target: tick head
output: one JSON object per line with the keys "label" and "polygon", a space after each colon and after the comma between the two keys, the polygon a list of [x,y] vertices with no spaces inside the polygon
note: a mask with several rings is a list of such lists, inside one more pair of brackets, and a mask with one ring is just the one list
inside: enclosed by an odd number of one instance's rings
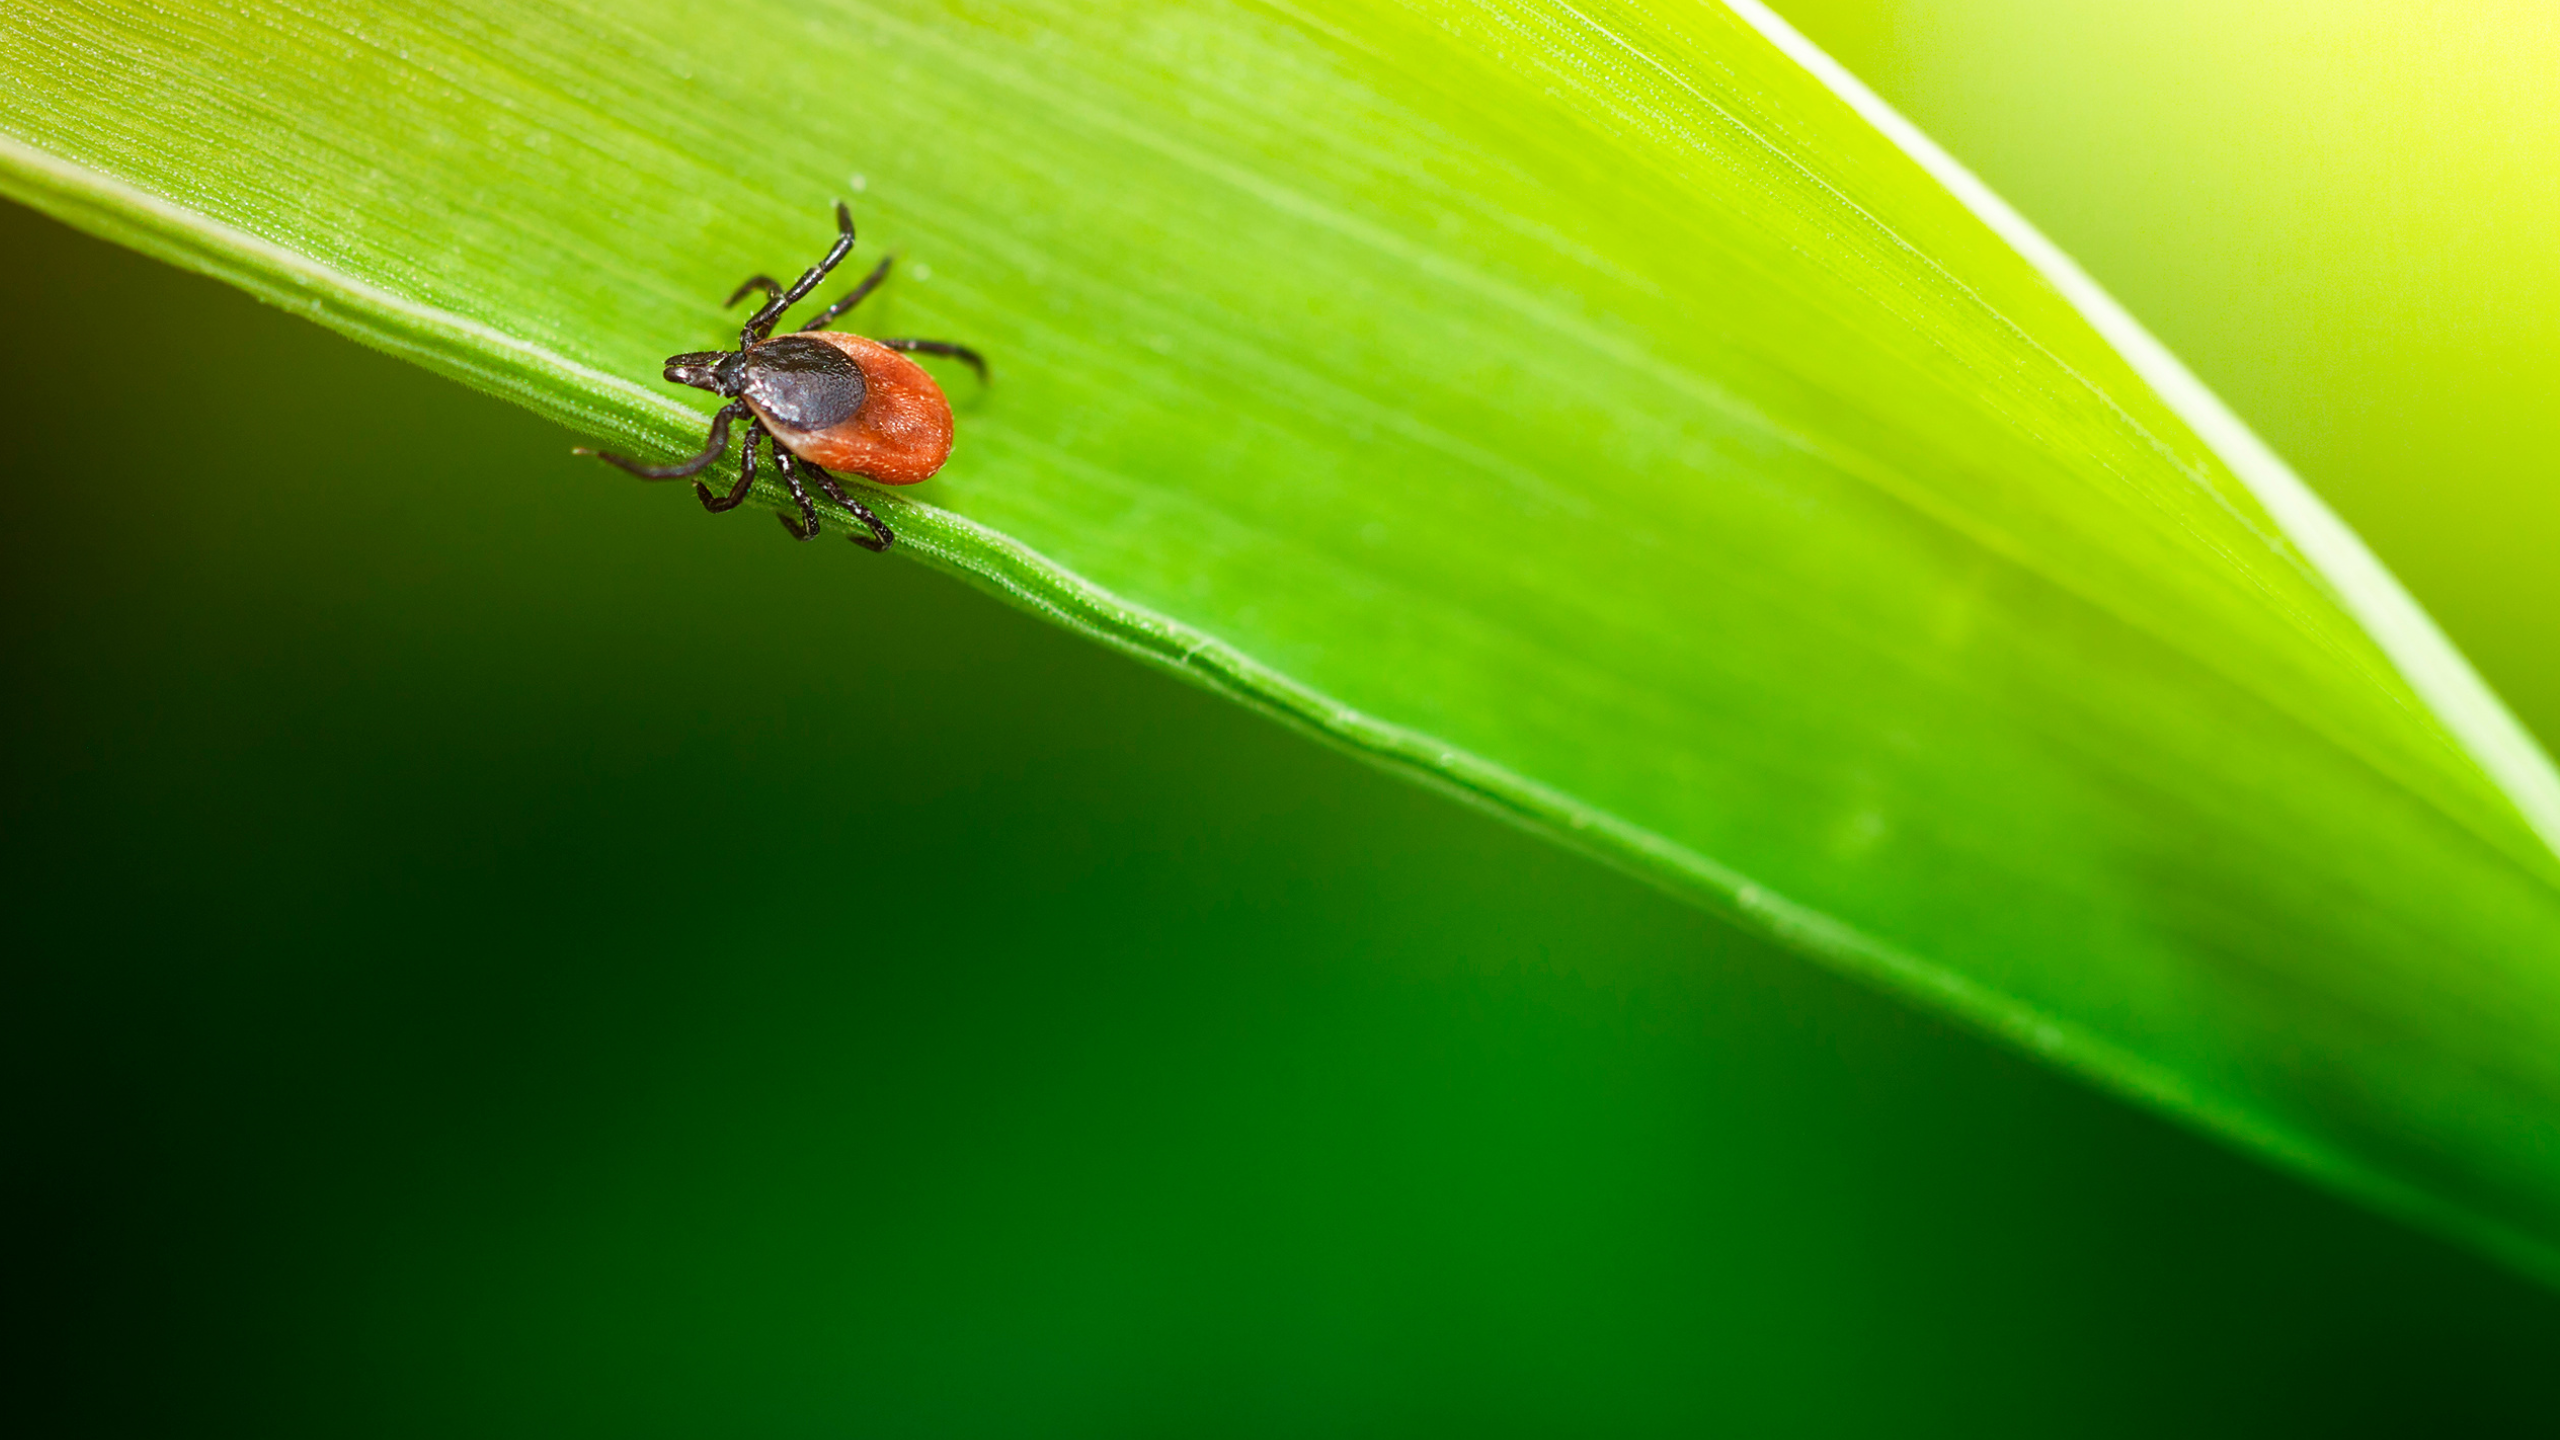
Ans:
{"label": "tick head", "polygon": [[737,352],[690,352],[669,357],[665,363],[664,378],[670,382],[691,386],[725,396],[735,396],[740,381],[741,357]]}

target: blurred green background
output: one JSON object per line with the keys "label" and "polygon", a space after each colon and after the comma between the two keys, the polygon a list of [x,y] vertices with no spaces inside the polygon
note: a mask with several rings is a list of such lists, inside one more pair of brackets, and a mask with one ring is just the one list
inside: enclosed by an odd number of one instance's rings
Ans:
{"label": "blurred green background", "polygon": [[2538,0],[1920,0],[1783,0],[1774,6],[2030,217],[2213,387],[2348,520],[2436,618],[2546,748],[2560,750],[2560,152],[2560,5]]}
{"label": "blurred green background", "polygon": [[[9,1148],[35,1434],[469,1434],[2148,1433],[2529,1430],[2560,1425],[2560,1299],[1912,1014],[1639,886],[904,564],[812,544],[570,460],[569,435],[203,283],[9,209],[0,218],[13,505],[5,536]],[[2338,503],[2547,740],[2560,733],[2560,512],[2555,371],[2559,126],[2528,61],[2560,51],[2524,8],[1941,3],[1792,5],[1788,12],[2075,251]]]}

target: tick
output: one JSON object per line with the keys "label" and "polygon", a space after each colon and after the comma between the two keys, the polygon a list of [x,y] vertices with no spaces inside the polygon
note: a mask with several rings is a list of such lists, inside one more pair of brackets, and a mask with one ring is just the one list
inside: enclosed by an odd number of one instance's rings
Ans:
{"label": "tick", "polygon": [[703,451],[686,461],[661,467],[582,447],[574,453],[595,456],[647,480],[695,477],[725,454],[733,421],[748,418],[739,478],[725,496],[696,479],[695,488],[704,508],[717,514],[743,504],[755,483],[760,445],[770,442],[775,463],[802,517],[776,516],[795,539],[810,540],[820,532],[819,518],[803,484],[803,475],[867,526],[871,535],[849,534],[852,542],[879,553],[888,550],[896,537],[880,518],[846,491],[829,471],[858,475],[885,485],[917,484],[938,472],[950,453],[954,425],[947,399],[933,379],[907,353],[942,355],[964,361],[985,383],[988,369],[978,352],[951,342],[909,338],[875,339],[821,328],[858,305],[885,280],[895,257],[885,257],[854,289],[795,332],[773,339],[770,332],[785,312],[821,283],[856,244],[850,210],[840,201],[834,206],[839,233],[824,257],[787,289],[765,274],[752,275],[725,302],[730,306],[760,290],[768,299],[743,325],[737,350],[681,353],[665,361],[664,379],[706,390],[729,401],[713,416]]}

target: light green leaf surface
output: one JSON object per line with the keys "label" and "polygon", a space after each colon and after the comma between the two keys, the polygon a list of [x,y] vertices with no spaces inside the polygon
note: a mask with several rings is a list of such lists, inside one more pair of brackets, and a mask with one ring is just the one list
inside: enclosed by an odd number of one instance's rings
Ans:
{"label": "light green leaf surface", "polygon": [[[672,455],[696,444],[706,398],[657,383],[658,360],[735,333],[717,301],[752,270],[788,274],[822,248],[836,195],[906,264],[856,328],[967,339],[994,359],[993,389],[950,373],[961,443],[941,479],[885,499],[904,551],[1534,826],[2281,1161],[2560,1278],[2560,801],[2547,764],[2350,535],[2066,260],[1762,10],[1698,4],[857,4],[826,1],[27,3],[0,10],[0,190],[623,444]],[[136,460],[88,481],[132,498],[184,481],[185,436],[154,435],[136,396]],[[601,506],[692,502],[563,457],[561,477]],[[897,615],[774,616],[860,665],[863,633]]]}

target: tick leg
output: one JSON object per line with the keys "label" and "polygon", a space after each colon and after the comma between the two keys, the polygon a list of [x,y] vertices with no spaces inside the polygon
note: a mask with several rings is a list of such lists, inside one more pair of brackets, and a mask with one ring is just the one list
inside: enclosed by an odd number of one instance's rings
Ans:
{"label": "tick leg", "polygon": [[820,330],[830,321],[854,308],[884,281],[896,257],[891,255],[883,258],[875,268],[848,294],[799,329],[804,333]]}
{"label": "tick leg", "polygon": [[894,542],[895,535],[875,513],[847,492],[834,477],[815,465],[808,465],[809,474],[829,497],[848,510],[873,532],[871,537],[848,533],[851,542],[877,553],[886,552]]}
{"label": "tick leg", "polygon": [[724,308],[732,307],[751,292],[761,290],[771,297],[783,293],[783,287],[769,275],[757,274],[742,282],[724,304]]}
{"label": "tick leg", "polygon": [[803,486],[797,467],[786,448],[777,443],[775,447],[777,461],[793,498],[801,510],[804,522],[796,522],[787,514],[777,513],[777,517],[794,539],[804,541],[815,538],[821,528],[816,511]]}
{"label": "tick leg", "polygon": [[716,495],[698,479],[695,483],[698,497],[706,512],[721,513],[735,508],[746,499],[752,488],[756,474],[758,445],[765,435],[762,421],[751,421],[744,439],[740,475],[733,488],[725,497]]}
{"label": "tick leg", "polygon": [[834,207],[840,233],[822,260],[805,272],[790,288],[772,296],[746,323],[741,332],[741,349],[765,339],[782,313],[809,293],[838,265],[855,244],[855,228],[848,208],[839,200]]}
{"label": "tick leg", "polygon": [[727,447],[729,430],[733,420],[748,409],[744,401],[736,401],[721,409],[712,419],[704,450],[689,460],[668,466],[652,466],[618,455],[583,447],[574,448],[573,454],[594,456],[644,479],[655,480],[683,478],[695,475],[717,460]]}
{"label": "tick leg", "polygon": [[981,355],[972,349],[952,342],[911,338],[885,338],[877,342],[892,350],[939,355],[958,359],[970,366],[984,385],[989,379],[987,366]]}

